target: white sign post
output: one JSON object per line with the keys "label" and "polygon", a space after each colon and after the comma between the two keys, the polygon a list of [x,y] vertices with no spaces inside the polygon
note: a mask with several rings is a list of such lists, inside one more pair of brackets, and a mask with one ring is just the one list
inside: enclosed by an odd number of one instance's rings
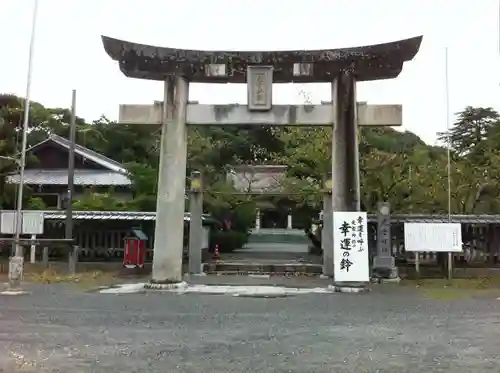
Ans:
{"label": "white sign post", "polygon": [[[43,234],[44,230],[44,216],[43,212],[33,211],[22,211],[22,221],[21,234],[38,235]],[[2,234],[15,234],[16,216],[16,212],[12,211],[1,211],[0,218],[0,230]]]}
{"label": "white sign post", "polygon": [[462,244],[461,225],[458,223],[404,223],[404,242],[406,251],[417,252],[462,252]]}
{"label": "white sign post", "polygon": [[[32,239],[36,239],[36,235],[40,235],[44,233],[44,216],[43,212],[33,211],[22,211],[22,224],[20,232],[25,235],[30,235]],[[0,211],[0,233],[5,234],[15,234],[16,218],[16,211]],[[31,244],[30,251],[30,262],[35,264],[36,250],[36,246]]]}
{"label": "white sign post", "polygon": [[334,276],[335,282],[366,282],[370,281],[369,264],[368,237],[367,234],[367,216],[366,212],[333,212],[333,231],[334,253]]}
{"label": "white sign post", "polygon": [[416,252],[416,259],[415,264],[417,275],[420,273],[418,256],[419,258],[419,252],[448,252],[448,277],[450,281],[452,277],[452,252],[462,252],[462,239],[461,224],[457,223],[404,223],[404,240],[405,250],[409,252]]}

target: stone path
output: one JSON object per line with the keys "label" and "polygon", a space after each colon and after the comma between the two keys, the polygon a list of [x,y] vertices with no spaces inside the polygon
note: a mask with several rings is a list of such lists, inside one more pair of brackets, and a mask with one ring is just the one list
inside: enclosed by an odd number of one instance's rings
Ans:
{"label": "stone path", "polygon": [[10,372],[122,372],[194,372],[293,372],[357,372],[411,373],[420,372],[487,373],[500,371],[500,301],[493,299],[470,299],[450,301],[422,299],[415,291],[391,286],[379,287],[372,293],[360,295],[339,294],[325,295],[315,294],[273,299],[240,298],[194,294],[179,295],[160,293],[109,295],[81,292],[71,285],[31,285],[32,296],[0,297],[0,371]]}

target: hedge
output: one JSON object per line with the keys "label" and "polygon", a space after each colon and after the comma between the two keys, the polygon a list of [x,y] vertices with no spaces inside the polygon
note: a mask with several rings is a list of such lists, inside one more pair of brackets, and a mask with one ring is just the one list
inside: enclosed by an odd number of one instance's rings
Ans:
{"label": "hedge", "polygon": [[223,252],[227,253],[242,248],[244,244],[248,243],[248,234],[240,231],[230,230],[219,230],[212,232],[210,241],[211,251],[215,250],[215,245],[218,245],[219,252]]}

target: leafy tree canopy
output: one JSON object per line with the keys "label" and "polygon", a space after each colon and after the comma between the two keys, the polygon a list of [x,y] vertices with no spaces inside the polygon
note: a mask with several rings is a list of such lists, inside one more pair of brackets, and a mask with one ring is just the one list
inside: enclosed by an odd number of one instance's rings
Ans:
{"label": "leafy tree canopy", "polygon": [[[278,164],[287,166],[286,176],[281,182],[282,196],[265,197],[272,203],[317,210],[321,208],[321,191],[324,179],[331,169],[332,132],[327,128],[221,127],[190,127],[188,131],[188,173],[193,170],[202,171],[206,191],[205,210],[221,217],[239,212],[243,220],[240,224],[248,224],[259,199],[237,191],[227,182],[226,175],[231,166],[245,164]],[[429,146],[416,135],[408,131],[401,132],[390,128],[363,128],[359,132],[360,165],[363,207],[372,212],[379,200],[391,201],[395,211],[405,213],[445,213],[448,208],[447,152],[444,146]],[[500,116],[493,108],[467,107],[457,115],[456,121],[448,133],[439,133],[440,140],[451,145],[451,189],[453,213],[500,213],[500,206],[498,201],[500,169]],[[121,200],[113,190],[104,191],[86,190],[83,198],[74,204],[74,209],[91,210],[134,210],[151,211],[156,209],[159,128],[154,126],[118,124],[103,117],[93,122],[77,117],[77,142],[124,164],[129,171],[132,183],[133,200]],[[7,175],[16,171],[17,164],[8,158],[18,155],[25,100],[13,95],[0,94],[0,202],[3,208],[12,208],[15,198],[15,188],[5,182]],[[33,145],[53,133],[67,138],[69,132],[70,111],[65,108],[47,108],[35,102],[31,105],[29,144]],[[27,188],[26,197],[32,208],[43,209],[43,202],[31,196],[31,191]]]}

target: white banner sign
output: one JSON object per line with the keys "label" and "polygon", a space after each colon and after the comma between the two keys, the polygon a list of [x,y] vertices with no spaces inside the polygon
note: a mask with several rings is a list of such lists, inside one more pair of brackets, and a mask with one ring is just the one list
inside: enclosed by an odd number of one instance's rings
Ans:
{"label": "white banner sign", "polygon": [[44,233],[44,216],[43,212],[39,212],[33,211],[29,212],[25,211],[23,213],[22,226],[22,230],[23,234],[40,235]]}
{"label": "white banner sign", "polygon": [[404,243],[406,251],[421,252],[461,252],[462,250],[461,224],[457,223],[404,223]]}
{"label": "white banner sign", "polygon": [[[31,234],[39,235],[44,233],[44,217],[43,212],[33,211],[22,211],[22,219],[21,234]],[[0,229],[1,233],[6,234],[15,234],[16,220],[16,216],[17,216],[15,211],[1,211],[0,220]]]}
{"label": "white banner sign", "polygon": [[208,227],[203,227],[202,244],[201,249],[204,249],[209,248],[209,244],[210,230]]}
{"label": "white banner sign", "polygon": [[368,237],[367,232],[367,216],[366,212],[333,212],[333,219],[334,262],[334,277],[336,282],[366,282],[370,280],[369,267]]}

